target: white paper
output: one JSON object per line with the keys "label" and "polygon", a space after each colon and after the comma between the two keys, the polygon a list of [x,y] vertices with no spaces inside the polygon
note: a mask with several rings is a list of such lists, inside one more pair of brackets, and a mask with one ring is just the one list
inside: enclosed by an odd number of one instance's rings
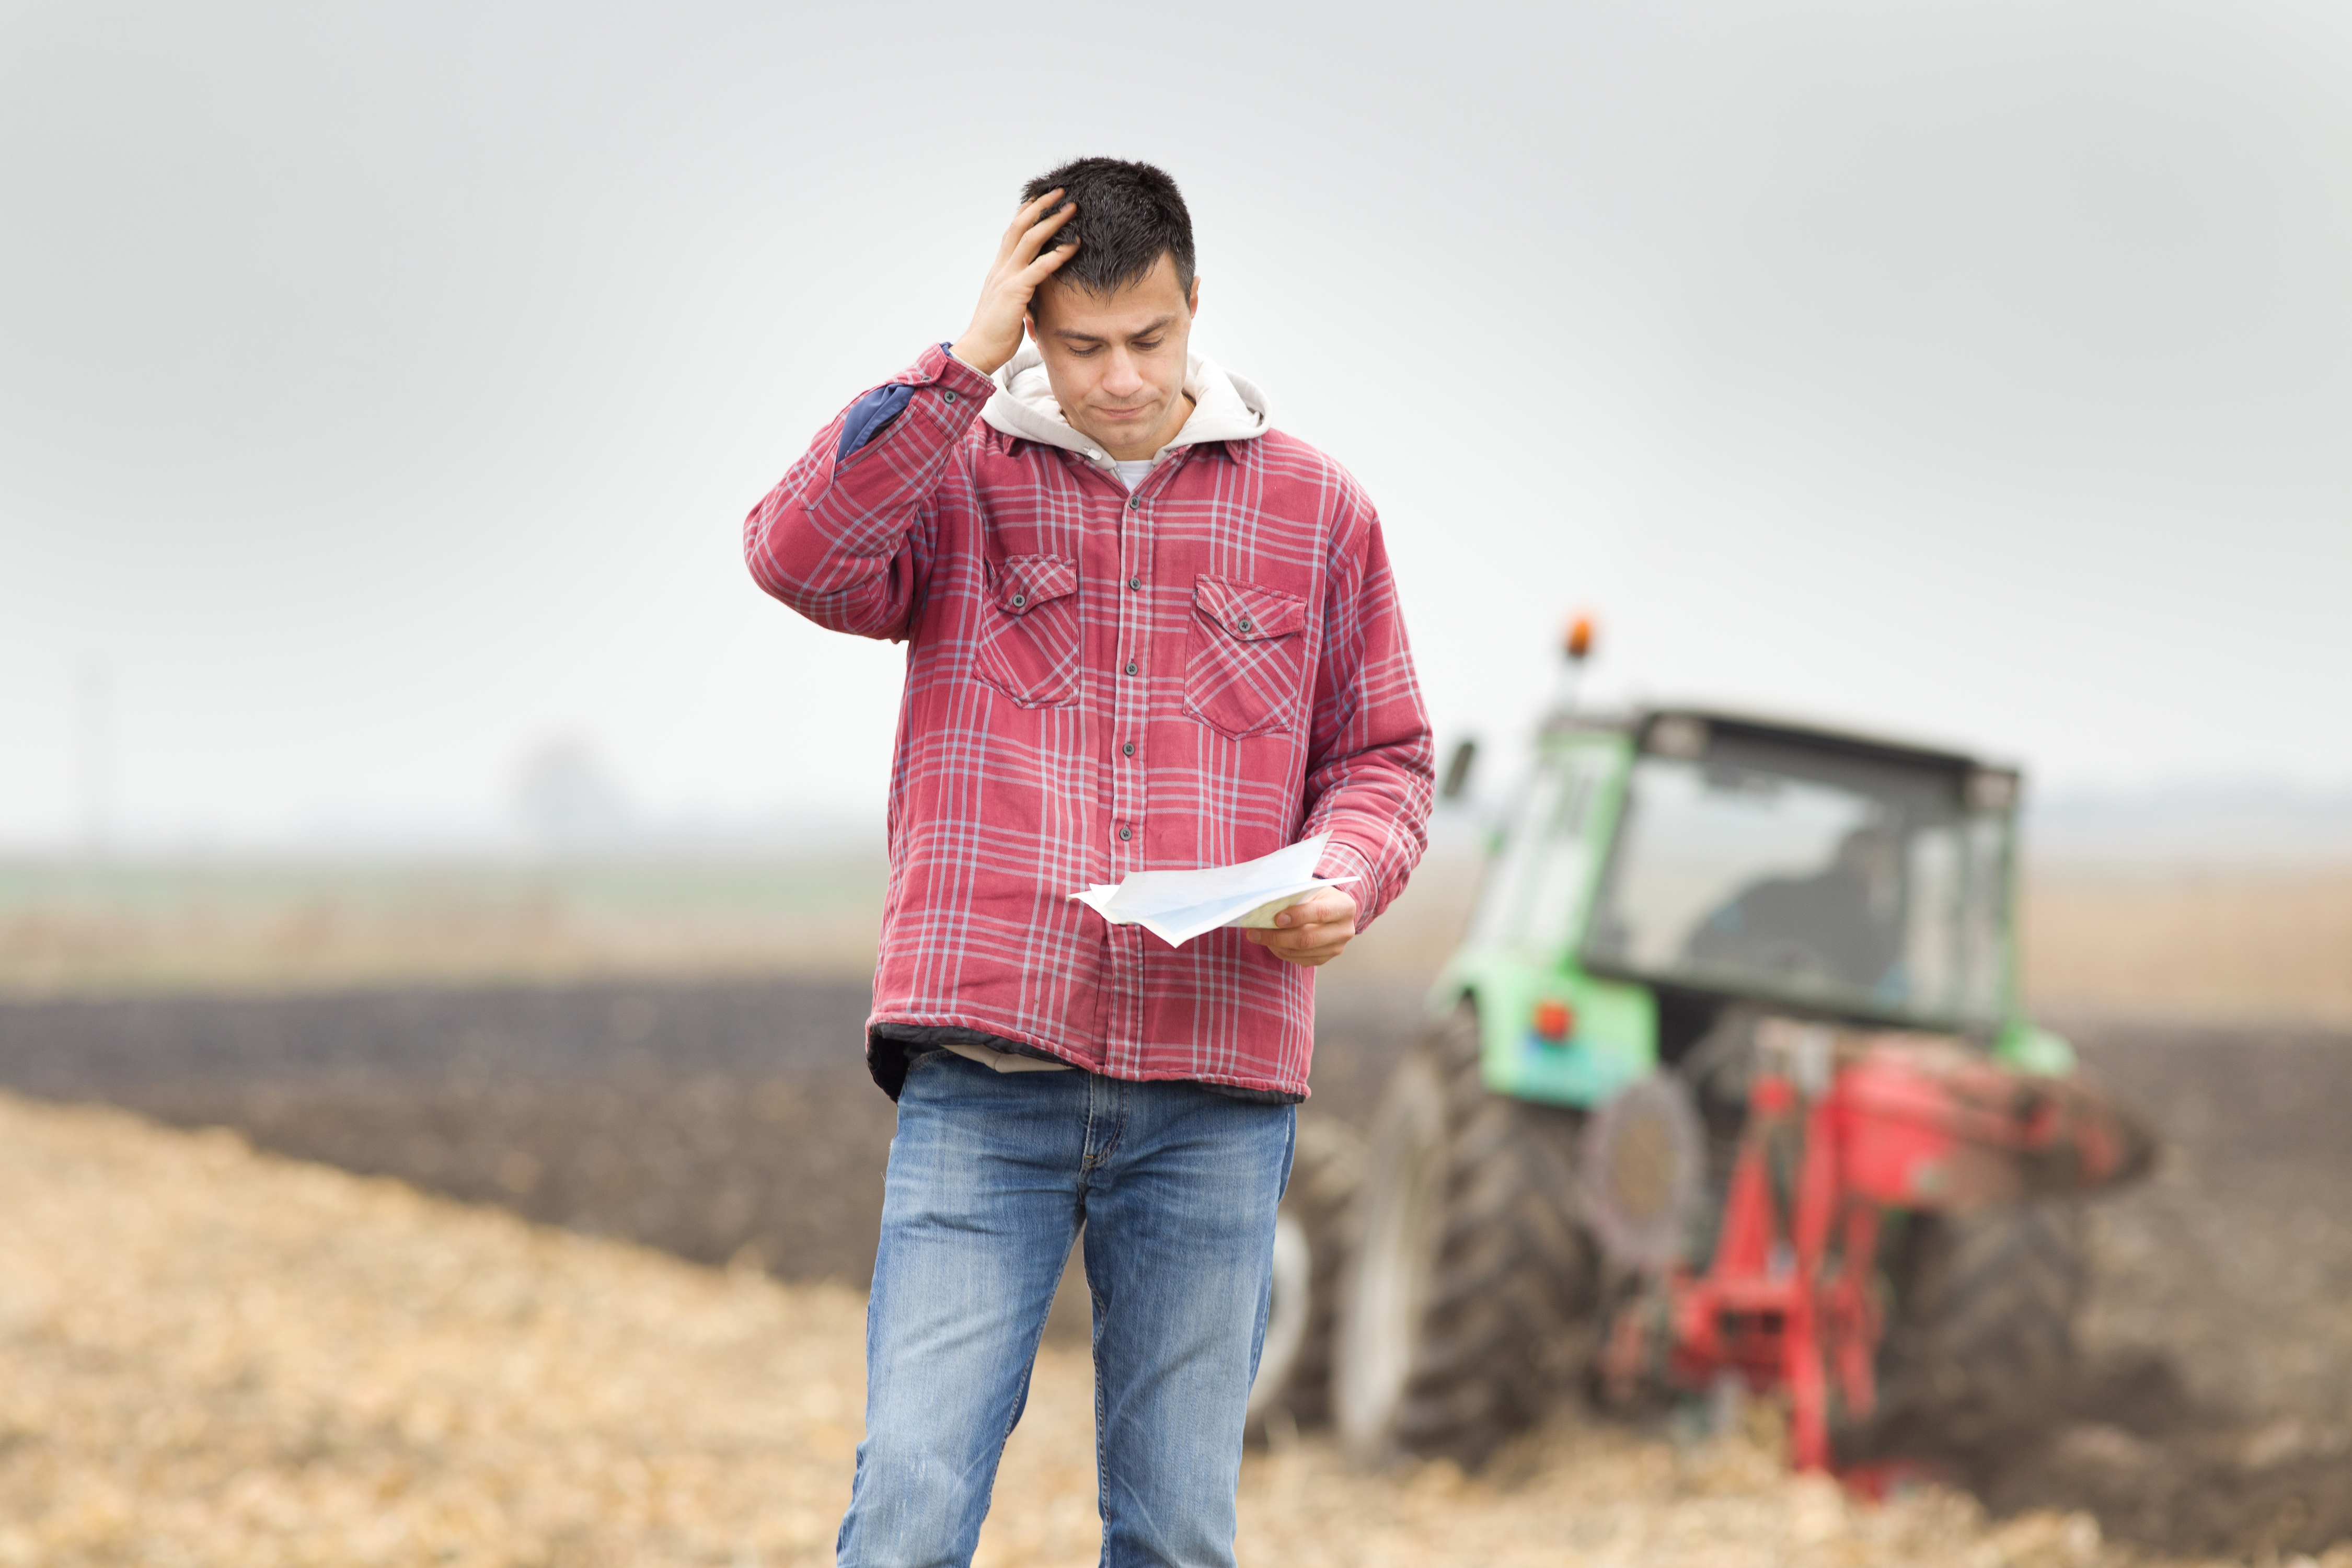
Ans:
{"label": "white paper", "polygon": [[1271,928],[1276,913],[1315,892],[1354,879],[1318,878],[1313,872],[1330,839],[1328,831],[1248,863],[1194,870],[1135,872],[1118,884],[1098,884],[1068,896],[1097,910],[1113,924],[1139,924],[1173,947],[1212,930],[1228,926]]}

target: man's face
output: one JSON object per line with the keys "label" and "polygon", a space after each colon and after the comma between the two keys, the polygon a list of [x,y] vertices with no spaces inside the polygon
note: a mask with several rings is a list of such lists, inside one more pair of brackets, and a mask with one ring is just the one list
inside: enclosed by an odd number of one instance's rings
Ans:
{"label": "man's face", "polygon": [[1106,297],[1049,278],[1033,296],[1027,331],[1041,353],[1054,394],[1068,423],[1122,461],[1151,457],[1180,431],[1192,407],[1183,392],[1191,321],[1198,304],[1198,279],[1188,295],[1178,287],[1173,258],[1163,251],[1150,273]]}

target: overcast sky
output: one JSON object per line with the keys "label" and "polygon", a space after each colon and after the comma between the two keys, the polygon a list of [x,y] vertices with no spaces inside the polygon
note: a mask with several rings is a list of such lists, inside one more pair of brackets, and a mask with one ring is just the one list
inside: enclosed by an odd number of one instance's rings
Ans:
{"label": "overcast sky", "polygon": [[835,409],[962,325],[1020,183],[1081,153],[1150,158],[1177,174],[1194,211],[1203,288],[1195,346],[1267,388],[1276,422],[1347,463],[1381,507],[1440,736],[1516,742],[1550,684],[1555,628],[1573,605],[1601,613],[1602,685],[1880,724],[2018,758],[2059,791],[2255,776],[2334,789],[2352,772],[2352,8],[2338,4],[1549,5],[1530,7],[385,5],[120,7],[14,2],[0,11],[0,845],[68,842],[78,826],[76,690],[104,672],[118,830],[144,840],[282,841],[335,826],[421,832],[494,819],[527,752],[556,736],[583,741],[653,814],[878,813],[902,664],[898,649],[823,635],[756,593],[740,563],[740,520]]}

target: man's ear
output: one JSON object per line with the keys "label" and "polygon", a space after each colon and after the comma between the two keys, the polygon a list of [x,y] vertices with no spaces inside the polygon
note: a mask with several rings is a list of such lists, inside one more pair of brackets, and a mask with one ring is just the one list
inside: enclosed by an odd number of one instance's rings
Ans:
{"label": "man's ear", "polygon": [[1188,314],[1196,316],[1199,307],[1200,289],[1201,279],[1197,273],[1192,283],[1187,298]]}
{"label": "man's ear", "polygon": [[1033,343],[1038,342],[1038,334],[1033,314],[1024,312],[1023,322],[1025,334]]}

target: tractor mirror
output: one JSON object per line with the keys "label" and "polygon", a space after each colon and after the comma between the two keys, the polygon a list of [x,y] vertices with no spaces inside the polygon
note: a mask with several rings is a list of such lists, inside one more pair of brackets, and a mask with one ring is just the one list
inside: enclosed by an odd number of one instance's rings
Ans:
{"label": "tractor mirror", "polygon": [[1441,784],[1440,795],[1443,800],[1451,801],[1460,797],[1466,790],[1475,762],[1477,744],[1475,738],[1465,738],[1459,742],[1451,755]]}
{"label": "tractor mirror", "polygon": [[1976,769],[1967,778],[1966,794],[1969,805],[1977,811],[1990,813],[2005,812],[2012,807],[2018,796],[2020,780],[2017,773],[1998,769]]}
{"label": "tractor mirror", "polygon": [[1698,761],[1706,754],[1710,739],[1708,727],[1705,721],[1689,716],[1670,714],[1658,717],[1650,725],[1645,737],[1645,749],[1654,754],[1686,761]]}

